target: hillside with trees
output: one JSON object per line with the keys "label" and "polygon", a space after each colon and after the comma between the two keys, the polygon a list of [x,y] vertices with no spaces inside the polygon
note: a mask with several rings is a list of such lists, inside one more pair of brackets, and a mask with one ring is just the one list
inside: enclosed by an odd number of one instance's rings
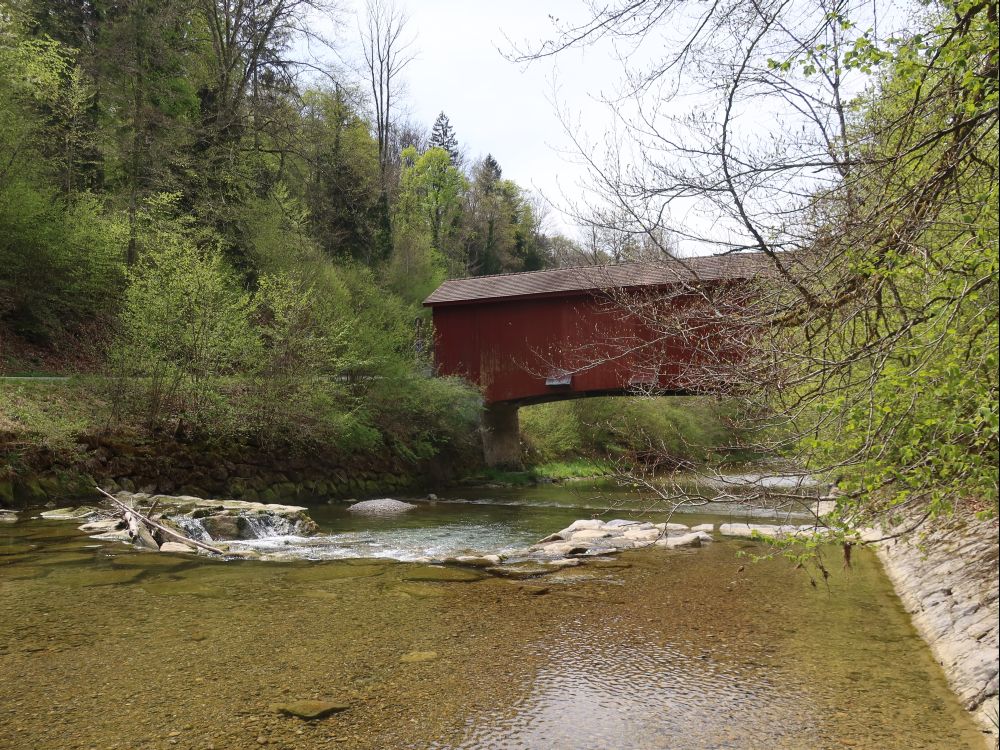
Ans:
{"label": "hillside with trees", "polygon": [[[0,17],[0,374],[82,374],[95,376],[77,398],[55,390],[54,401],[71,401],[88,431],[116,425],[182,440],[229,439],[313,445],[330,441],[347,450],[394,446],[397,453],[431,455],[439,444],[465,441],[475,421],[475,396],[460,384],[428,379],[426,314],[418,304],[444,277],[540,269],[551,262],[538,202],[525,189],[503,176],[498,159],[461,154],[457,132],[443,112],[434,125],[403,120],[398,80],[412,53],[405,17],[393,5],[372,1],[364,11],[361,71],[324,68],[294,59],[316,20],[330,18],[336,9],[300,0],[273,0],[256,4],[194,0],[57,4],[15,0]],[[30,386],[10,387],[5,396],[3,430],[53,433]]]}

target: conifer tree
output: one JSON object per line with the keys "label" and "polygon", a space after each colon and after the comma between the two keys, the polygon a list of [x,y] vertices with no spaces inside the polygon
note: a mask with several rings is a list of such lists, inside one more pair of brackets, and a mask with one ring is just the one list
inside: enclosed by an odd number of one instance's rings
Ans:
{"label": "conifer tree", "polygon": [[442,111],[435,121],[429,143],[430,147],[434,147],[441,148],[448,152],[453,165],[458,165],[460,161],[460,155],[458,147],[458,142],[454,131],[446,114]]}
{"label": "conifer tree", "polygon": [[491,188],[502,179],[502,169],[497,161],[490,153],[483,160],[481,167],[482,176],[485,181]]}

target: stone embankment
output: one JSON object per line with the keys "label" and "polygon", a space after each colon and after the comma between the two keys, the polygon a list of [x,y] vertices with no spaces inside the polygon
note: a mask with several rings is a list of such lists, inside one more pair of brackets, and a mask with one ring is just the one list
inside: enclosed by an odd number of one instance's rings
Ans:
{"label": "stone embankment", "polygon": [[998,570],[998,526],[996,520],[982,521],[969,517],[954,520],[913,538],[891,540],[874,545],[886,571],[915,626],[942,667],[953,689],[984,730],[998,738],[998,651],[1000,647],[1000,574]]}
{"label": "stone embankment", "polygon": [[[267,449],[243,445],[205,446],[168,441],[156,442],[130,441],[120,435],[83,436],[71,456],[60,458],[48,454],[35,456],[9,478],[0,471],[0,508],[30,507],[50,502],[89,497],[95,484],[112,493],[122,491],[210,497],[228,497],[253,502],[305,502],[331,498],[364,498],[446,482],[470,469],[469,456],[446,453],[416,463],[386,447],[373,452],[338,454],[333,447],[311,454],[277,448]],[[0,454],[6,447],[0,438]]]}

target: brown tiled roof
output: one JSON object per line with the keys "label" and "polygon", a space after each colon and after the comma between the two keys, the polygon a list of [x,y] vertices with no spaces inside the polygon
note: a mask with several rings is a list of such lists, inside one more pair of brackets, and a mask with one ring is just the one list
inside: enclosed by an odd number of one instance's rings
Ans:
{"label": "brown tiled roof", "polygon": [[769,259],[761,253],[742,253],[677,259],[654,263],[629,263],[614,265],[580,267],[455,279],[443,282],[423,303],[429,306],[500,299],[569,294],[606,289],[672,285],[682,283],[750,278],[767,272],[771,268]]}

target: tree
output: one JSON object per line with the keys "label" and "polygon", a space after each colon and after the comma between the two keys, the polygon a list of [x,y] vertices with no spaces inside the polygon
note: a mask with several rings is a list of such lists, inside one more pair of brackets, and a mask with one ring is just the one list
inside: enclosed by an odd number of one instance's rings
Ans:
{"label": "tree", "polygon": [[452,163],[458,167],[461,163],[461,156],[458,147],[458,142],[453,129],[446,114],[442,111],[435,120],[429,141],[429,146],[433,148],[441,148],[447,152]]}
{"label": "tree", "polygon": [[374,239],[379,220],[382,190],[377,145],[370,132],[369,125],[350,102],[343,88],[338,87],[333,91],[306,91],[303,97],[302,152],[305,160],[303,201],[308,210],[312,234],[330,257],[350,258],[371,264],[376,257],[377,249]]}
{"label": "tree", "polygon": [[502,170],[496,159],[489,154],[473,167],[471,184],[466,196],[464,216],[465,272],[472,275],[483,275],[503,272],[537,270],[544,267],[546,261],[540,245],[540,231],[534,207],[525,192],[513,181],[502,179]]}
{"label": "tree", "polygon": [[51,39],[34,39],[24,32],[29,20],[22,15],[0,16],[0,186],[0,323],[12,326],[23,338],[38,343],[54,343],[72,336],[84,325],[99,319],[105,324],[114,311],[115,294],[121,280],[124,243],[118,216],[104,211],[99,201],[88,193],[76,191],[73,173],[79,132],[74,119],[87,95],[73,51]]}
{"label": "tree", "polygon": [[442,149],[433,147],[420,154],[412,147],[403,151],[404,164],[397,207],[397,225],[408,230],[426,233],[428,247],[442,257],[453,272],[464,270],[464,260],[459,239],[464,195],[468,184],[463,174],[451,163],[448,153]]}
{"label": "tree", "polygon": [[[838,514],[846,527],[931,517],[965,505],[995,513],[997,504],[997,37],[997,3],[941,2],[888,36],[875,22],[888,17],[881,5],[741,3],[734,0],[700,6],[644,0],[600,6],[583,23],[560,26],[554,37],[518,59],[539,59],[572,47],[604,41],[656,45],[655,60],[634,49],[644,67],[627,70],[626,98],[612,103],[624,128],[600,150],[570,131],[591,171],[597,202],[622,213],[608,226],[679,239],[688,251],[707,246],[730,253],[752,252],[767,259],[771,270],[747,288],[717,295],[695,280],[679,293],[698,302],[704,323],[721,318],[748,355],[722,368],[717,353],[706,350],[690,381],[740,396],[770,414],[762,446],[792,455],[810,470],[838,479],[843,489]],[[666,317],[663,306],[622,299],[632,314],[645,315],[667,336],[694,337],[690,308],[683,320]],[[707,221],[679,222],[673,215],[710,217]]]}
{"label": "tree", "polygon": [[390,0],[368,0],[366,7],[366,21],[361,35],[366,74],[370,88],[375,118],[375,129],[381,178],[381,220],[379,246],[383,257],[389,256],[392,246],[389,176],[393,158],[390,147],[393,128],[395,124],[397,101],[401,93],[401,74],[413,59],[413,40],[406,37],[407,16]]}
{"label": "tree", "polygon": [[176,196],[155,196],[143,209],[140,220],[141,261],[131,270],[121,318],[121,327],[114,354],[117,372],[124,377],[122,388],[138,390],[147,420],[151,425],[164,423],[178,433],[192,428],[199,430],[212,422],[218,401],[219,377],[236,372],[254,360],[258,344],[251,327],[252,301],[225,262],[218,246],[206,243],[189,220],[176,219]]}
{"label": "tree", "polygon": [[200,106],[196,91],[190,80],[190,61],[197,49],[189,34],[193,14],[190,5],[174,0],[152,0],[111,5],[99,28],[90,63],[95,80],[101,87],[100,109],[118,114],[113,120],[113,139],[103,154],[102,163],[109,189],[123,188],[130,232],[126,258],[129,265],[136,263],[138,242],[138,214],[141,203],[153,194],[177,190],[182,185],[179,176],[185,166],[182,151],[191,147],[193,131],[199,120]]}

